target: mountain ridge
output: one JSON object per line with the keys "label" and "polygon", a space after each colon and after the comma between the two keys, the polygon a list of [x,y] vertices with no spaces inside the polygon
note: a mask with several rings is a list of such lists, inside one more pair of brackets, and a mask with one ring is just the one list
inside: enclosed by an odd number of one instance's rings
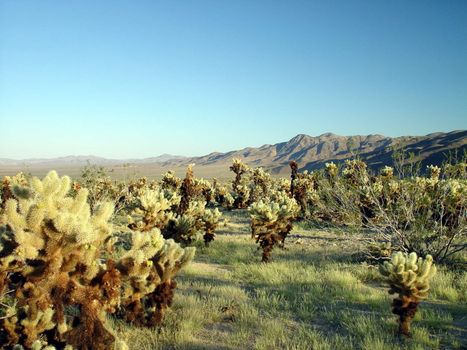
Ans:
{"label": "mountain ridge", "polygon": [[366,161],[371,168],[376,169],[386,165],[392,165],[392,154],[394,149],[403,149],[416,155],[416,159],[425,164],[440,164],[449,152],[467,152],[467,130],[456,130],[449,132],[436,132],[423,136],[410,136],[388,137],[380,134],[341,136],[329,132],[316,136],[299,134],[287,141],[255,147],[248,147],[227,152],[212,152],[204,156],[188,157],[165,154],[159,156],[140,159],[109,159],[92,155],[86,156],[70,156],[47,159],[34,159],[16,160],[0,158],[0,167],[13,167],[82,166],[89,164],[108,166],[143,166],[156,165],[160,168],[180,168],[194,162],[198,167],[224,166],[228,167],[233,158],[239,158],[251,166],[262,167],[274,173],[284,173],[289,171],[288,163],[292,160],[296,161],[302,170],[313,170],[323,167],[328,162],[341,163],[358,155],[362,160]]}

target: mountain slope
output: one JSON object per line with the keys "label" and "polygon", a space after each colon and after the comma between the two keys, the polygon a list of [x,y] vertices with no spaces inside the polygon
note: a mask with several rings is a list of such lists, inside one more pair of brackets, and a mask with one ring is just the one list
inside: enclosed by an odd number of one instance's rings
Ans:
{"label": "mountain slope", "polygon": [[460,154],[467,151],[467,130],[460,130],[447,133],[434,133],[424,136],[405,136],[393,138],[380,135],[373,135],[341,136],[329,133],[314,137],[308,135],[300,134],[285,142],[257,147],[249,147],[239,150],[223,153],[215,152],[199,157],[183,157],[164,154],[160,156],[142,159],[128,159],[124,160],[108,159],[92,156],[73,156],[50,159],[36,159],[22,160],[0,159],[0,175],[11,174],[20,171],[25,171],[33,173],[41,173],[48,169],[62,169],[66,172],[79,173],[79,169],[88,163],[106,166],[126,174],[131,171],[136,174],[156,176],[170,169],[176,170],[179,174],[183,174],[186,166],[191,163],[195,163],[198,174],[209,177],[228,174],[228,168],[233,158],[239,158],[251,166],[262,167],[276,174],[284,174],[289,172],[289,162],[295,159],[301,169],[313,170],[324,167],[325,163],[331,161],[340,163],[357,155],[369,164],[370,168],[377,169],[385,165],[391,165],[393,150],[402,148],[407,152],[413,152],[416,156],[416,160],[420,160],[423,166],[427,164],[440,164],[451,151]]}
{"label": "mountain slope", "polygon": [[385,165],[391,165],[393,149],[403,148],[407,152],[413,152],[423,164],[440,164],[449,152],[456,150],[461,153],[467,150],[467,130],[444,133],[437,133],[424,136],[407,136],[392,138],[380,135],[354,136],[341,136],[329,133],[314,137],[302,134],[296,136],[289,141],[271,145],[266,145],[256,148],[249,147],[241,150],[224,153],[212,153],[206,156],[187,159],[179,162],[171,162],[172,165],[185,165],[189,163],[196,163],[198,167],[222,163],[229,164],[232,158],[236,157],[253,166],[261,166],[275,173],[288,172],[288,164],[292,159],[298,162],[300,168],[310,170],[323,167],[325,163],[331,161],[339,163],[351,158],[357,154],[373,168],[379,168]]}

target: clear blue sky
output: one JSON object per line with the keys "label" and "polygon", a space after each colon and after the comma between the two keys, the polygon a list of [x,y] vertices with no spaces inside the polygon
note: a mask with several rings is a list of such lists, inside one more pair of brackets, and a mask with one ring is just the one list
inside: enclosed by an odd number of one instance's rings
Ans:
{"label": "clear blue sky", "polygon": [[378,133],[392,136],[412,134],[416,135],[467,128],[467,1],[460,0],[275,1],[269,0],[155,1],[125,0],[73,1],[1,0],[0,9],[0,157],[19,158],[89,154],[118,158],[154,156],[163,153],[197,155],[285,141],[299,133],[318,135],[327,131],[344,135]]}

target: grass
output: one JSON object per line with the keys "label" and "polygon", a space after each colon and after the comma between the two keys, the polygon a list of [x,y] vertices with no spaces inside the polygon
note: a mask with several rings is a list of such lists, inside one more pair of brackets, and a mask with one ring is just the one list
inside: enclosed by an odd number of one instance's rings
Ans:
{"label": "grass", "polygon": [[208,249],[199,244],[195,261],[180,274],[173,307],[168,312],[162,327],[158,329],[144,329],[113,321],[119,337],[127,342],[131,349],[357,349],[459,349],[467,348],[467,273],[453,272],[441,267],[433,281],[430,299],[422,304],[412,326],[412,339],[401,339],[396,336],[397,320],[390,310],[391,298],[375,266],[355,261],[354,257],[360,248],[360,238],[356,233],[348,236],[299,225],[291,234],[286,243],[287,248],[274,250],[272,263],[260,264],[261,255],[250,235],[248,217],[245,211],[225,212],[229,224],[220,228],[216,239]]}

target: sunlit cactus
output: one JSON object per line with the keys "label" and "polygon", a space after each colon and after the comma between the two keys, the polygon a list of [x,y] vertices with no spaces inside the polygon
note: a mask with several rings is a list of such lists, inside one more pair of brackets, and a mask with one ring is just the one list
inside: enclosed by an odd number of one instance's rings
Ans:
{"label": "sunlit cactus", "polygon": [[433,258],[428,254],[425,259],[418,257],[417,259],[417,254],[413,252],[409,254],[400,252],[397,252],[392,255],[391,261],[386,261],[380,267],[380,271],[390,286],[389,294],[398,294],[392,304],[392,313],[399,315],[399,333],[409,337],[410,333],[410,324],[417,310],[420,301],[427,298],[430,286],[429,281],[436,272],[436,267],[433,263]]}
{"label": "sunlit cactus", "polygon": [[214,198],[214,192],[215,192],[213,187],[209,181],[201,178],[195,178],[194,180],[194,184],[195,194],[196,198],[203,199],[206,201],[206,205],[209,205]]}
{"label": "sunlit cactus", "polygon": [[270,194],[273,185],[273,181],[270,174],[261,168],[256,168],[251,171],[250,182],[250,191],[248,201],[250,204],[261,199],[267,198]]}
{"label": "sunlit cactus", "polygon": [[161,229],[166,227],[170,219],[172,219],[174,215],[171,209],[180,203],[180,197],[174,193],[169,194],[162,190],[151,190],[147,189],[142,191],[139,197],[135,200],[134,207],[129,218],[129,228],[138,231],[150,231],[155,227]]}
{"label": "sunlit cactus", "polygon": [[[51,172],[42,180],[33,178],[26,188],[15,187],[0,214],[0,344],[1,348],[23,347],[29,349],[69,349],[71,345],[75,349],[127,349],[126,345],[118,339],[107,323],[107,315],[115,313],[125,319],[142,325],[153,326],[160,323],[166,309],[171,305],[175,286],[174,278],[177,272],[193,258],[194,249],[181,247],[172,240],[164,240],[157,226],[166,221],[166,210],[173,207],[162,191],[146,189],[142,194],[134,214],[134,230],[131,235],[131,248],[118,254],[118,258],[108,259],[108,245],[113,244],[113,225],[109,223],[114,209],[113,203],[101,203],[92,214],[88,202],[88,189],[76,188],[70,197],[71,181],[68,177],[59,178],[56,172]],[[70,313],[70,308],[79,311]]]}
{"label": "sunlit cactus", "polygon": [[[61,349],[67,344],[75,345],[85,343],[92,348],[101,349],[109,348],[115,342],[115,337],[107,327],[105,321],[105,314],[118,297],[103,294],[108,290],[102,286],[102,277],[108,272],[99,263],[99,252],[112,231],[108,221],[113,211],[113,205],[109,203],[100,205],[92,216],[87,201],[88,190],[81,189],[74,198],[68,196],[71,182],[68,177],[59,178],[56,172],[51,171],[42,181],[34,177],[30,183],[29,195],[7,200],[2,220],[5,224],[1,228],[0,276],[3,276],[0,286],[0,295],[8,288],[15,288],[16,311],[14,315],[0,320],[2,327],[1,346],[7,346],[21,342],[25,347],[30,347],[40,338],[46,337],[45,341],[51,345],[60,345]],[[66,304],[80,308],[79,316],[65,318],[64,312]],[[112,284],[117,283],[118,276]],[[14,275],[15,279],[9,279]]]}
{"label": "sunlit cactus", "polygon": [[203,213],[202,219],[204,227],[204,231],[205,231],[203,238],[206,246],[209,246],[210,242],[214,241],[215,235],[215,231],[219,224],[219,221],[222,215],[222,214],[217,208],[213,210],[208,209]]}
{"label": "sunlit cactus", "polygon": [[251,169],[239,159],[234,157],[232,165],[229,169],[236,174],[235,178],[232,183],[232,189],[234,193],[234,207],[238,209],[247,208],[250,195],[250,182],[246,175],[248,175]]}
{"label": "sunlit cactus", "polygon": [[134,232],[132,248],[116,263],[117,269],[122,272],[122,296],[117,315],[136,325],[143,326],[154,326],[160,324],[166,309],[171,306],[176,285],[174,278],[178,271],[194,258],[195,248],[182,248],[172,240],[164,240],[159,230],[156,228],[151,231],[142,233]]}
{"label": "sunlit cactus", "polygon": [[191,199],[195,196],[196,193],[193,170],[194,164],[190,164],[187,168],[186,175],[182,183],[180,190],[181,199],[180,204],[177,211],[177,215],[183,215],[188,208],[190,204]]}
{"label": "sunlit cactus", "polygon": [[276,244],[284,244],[286,236],[293,228],[292,222],[301,209],[294,199],[290,198],[285,194],[277,193],[275,201],[260,201],[252,204],[249,209],[251,220],[252,237],[256,238],[257,242],[263,250],[262,261],[269,262],[271,252]]}
{"label": "sunlit cactus", "polygon": [[439,178],[441,174],[441,168],[437,166],[433,165],[429,165],[428,167],[427,165],[427,169],[429,177],[433,179],[439,179]]}
{"label": "sunlit cactus", "polygon": [[369,182],[369,177],[366,163],[359,159],[353,159],[351,160],[346,160],[344,169],[342,173],[344,178],[346,179],[348,183],[355,186]]}
{"label": "sunlit cactus", "polygon": [[331,180],[335,179],[338,175],[339,170],[336,164],[332,162],[327,162],[329,163],[325,163],[325,173],[328,179]]}
{"label": "sunlit cactus", "polygon": [[177,192],[180,188],[182,181],[179,177],[177,177],[173,171],[167,171],[163,176],[160,182],[162,188],[166,190],[169,190],[173,192]]}
{"label": "sunlit cactus", "polygon": [[380,173],[382,177],[386,179],[387,180],[392,179],[394,176],[394,170],[393,168],[389,166],[386,166],[382,168]]}
{"label": "sunlit cactus", "polygon": [[298,163],[297,165],[296,161],[291,161],[289,164],[289,165],[291,169],[290,188],[290,191],[291,197],[294,197],[295,190],[294,192],[295,186],[294,181],[297,179],[298,175]]}

